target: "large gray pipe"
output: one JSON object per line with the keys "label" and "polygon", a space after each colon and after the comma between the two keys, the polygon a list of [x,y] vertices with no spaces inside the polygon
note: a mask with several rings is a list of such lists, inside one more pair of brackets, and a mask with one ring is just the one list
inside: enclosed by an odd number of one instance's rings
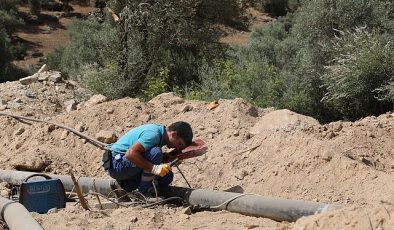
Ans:
{"label": "large gray pipe", "polygon": [[295,221],[301,217],[324,212],[341,207],[341,205],[328,204],[295,200],[290,200],[281,198],[265,197],[253,194],[247,194],[228,192],[217,191],[204,189],[193,189],[177,187],[169,187],[164,193],[165,197],[172,196],[180,196],[190,204],[217,210],[226,210],[253,216],[263,217],[281,221]]}
{"label": "large gray pipe", "polygon": [[31,216],[29,212],[24,206],[19,203],[10,200],[5,198],[0,198],[0,205],[1,219],[6,222],[10,230],[27,230],[25,229],[34,230],[43,230],[43,229],[37,221]]}
{"label": "large gray pipe", "polygon": [[[77,180],[82,192],[87,193],[90,191],[94,191],[94,183],[97,190],[96,192],[100,193],[104,195],[108,195],[113,189],[117,188],[116,180],[112,179],[93,178],[87,177],[76,177]],[[19,171],[7,170],[0,170],[0,181],[7,182],[7,183],[20,185],[27,177],[36,173],[30,172]],[[46,174],[50,177],[60,179],[66,191],[71,191],[74,185],[72,180],[70,176],[51,174]],[[28,180],[42,180],[45,178],[39,177],[34,177]]]}
{"label": "large gray pipe", "polygon": [[[188,203],[192,205],[198,205],[212,209],[223,210],[240,213],[253,216],[264,217],[280,221],[294,221],[304,216],[312,215],[318,213],[322,213],[334,209],[342,207],[338,205],[320,203],[269,197],[264,197],[253,194],[246,194],[200,189],[193,189],[170,186],[162,195],[169,197],[177,196],[182,198]],[[86,193],[93,189],[93,179],[95,181],[97,192],[106,195],[115,188],[117,188],[116,180],[84,177],[80,177],[78,182],[81,187],[82,192]],[[4,181],[13,184],[19,184],[28,176],[33,173],[27,172],[4,170],[0,170],[0,181]],[[52,178],[59,178],[67,191],[71,191],[73,187],[73,183],[70,176],[64,176],[49,174]]]}

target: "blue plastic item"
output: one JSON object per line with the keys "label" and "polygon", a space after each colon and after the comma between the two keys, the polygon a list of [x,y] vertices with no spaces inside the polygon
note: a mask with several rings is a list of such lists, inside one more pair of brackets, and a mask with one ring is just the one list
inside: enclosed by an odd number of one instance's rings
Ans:
{"label": "blue plastic item", "polygon": [[[58,179],[54,179],[44,174],[34,174],[27,177],[22,183],[20,187],[19,196],[19,203],[25,206],[27,210],[31,212],[46,213],[49,209],[54,208],[65,208],[66,204],[66,200],[65,191],[62,182]],[[31,178],[36,176],[40,176],[45,178],[45,180],[41,180],[27,181]]]}

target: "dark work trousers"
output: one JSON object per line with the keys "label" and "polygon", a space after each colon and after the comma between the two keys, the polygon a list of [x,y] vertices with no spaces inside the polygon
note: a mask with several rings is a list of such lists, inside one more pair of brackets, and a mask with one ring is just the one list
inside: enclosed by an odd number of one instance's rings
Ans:
{"label": "dark work trousers", "polygon": [[[124,189],[128,192],[138,189],[140,193],[144,193],[152,186],[152,182],[154,178],[154,174],[143,170],[139,168],[123,156],[119,154],[112,157],[112,164],[108,172],[110,176],[118,181],[122,187]],[[160,147],[154,147],[142,154],[145,159],[153,164],[158,165],[162,163],[163,158],[163,154]],[[170,172],[163,177],[157,176],[157,187],[162,188],[167,187],[173,180],[174,174]]]}

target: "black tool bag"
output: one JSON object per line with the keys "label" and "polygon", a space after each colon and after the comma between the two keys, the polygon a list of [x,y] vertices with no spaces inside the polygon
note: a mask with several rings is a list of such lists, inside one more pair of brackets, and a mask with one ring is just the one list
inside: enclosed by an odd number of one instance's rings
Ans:
{"label": "black tool bag", "polygon": [[112,152],[109,150],[105,150],[102,157],[102,165],[105,170],[109,170],[111,166],[112,160]]}

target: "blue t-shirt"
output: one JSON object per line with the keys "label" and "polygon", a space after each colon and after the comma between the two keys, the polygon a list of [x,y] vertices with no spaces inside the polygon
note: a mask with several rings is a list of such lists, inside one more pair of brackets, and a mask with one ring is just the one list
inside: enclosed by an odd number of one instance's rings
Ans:
{"label": "blue t-shirt", "polygon": [[154,124],[145,124],[132,129],[124,135],[112,145],[111,144],[111,149],[113,156],[120,154],[124,155],[131,146],[137,142],[138,142],[144,147],[145,151],[149,150],[153,147],[161,147],[164,145],[163,140],[165,129],[164,125]]}

